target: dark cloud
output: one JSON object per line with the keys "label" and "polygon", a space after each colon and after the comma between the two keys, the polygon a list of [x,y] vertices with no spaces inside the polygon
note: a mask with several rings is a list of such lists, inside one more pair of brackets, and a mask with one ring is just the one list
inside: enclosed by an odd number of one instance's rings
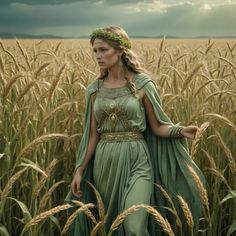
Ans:
{"label": "dark cloud", "polygon": [[77,2],[85,1],[90,2],[94,1],[92,0],[1,0],[0,5],[8,5],[16,3],[18,3],[30,5],[50,5],[67,4]]}
{"label": "dark cloud", "polygon": [[[114,9],[106,10],[108,9],[97,3],[89,4],[85,1],[81,1],[81,2],[64,5],[55,5],[57,6],[44,5],[36,6],[20,4],[16,4],[8,6],[4,6],[0,8],[0,32],[23,33],[34,33],[38,31],[42,32],[43,27],[47,32],[45,33],[50,33],[52,28],[57,28],[57,35],[64,35],[63,30],[69,31],[65,28],[67,27],[80,32],[79,35],[83,34],[81,35],[87,34],[94,28],[98,26],[103,26],[113,22],[113,24],[119,23],[122,18],[120,14],[114,14]],[[82,28],[90,28],[85,32],[78,30]],[[78,34],[72,31],[68,36],[78,35]],[[61,33],[60,30],[60,26],[61,28]]]}
{"label": "dark cloud", "polygon": [[119,1],[115,0],[105,0],[103,1],[104,5],[112,5],[110,6],[115,5],[122,5],[133,4],[137,4],[139,2],[145,2],[141,0],[139,1],[135,0],[137,1],[133,0],[117,0]]}
{"label": "dark cloud", "polygon": [[[65,36],[72,36],[89,35],[94,28],[110,25],[118,25],[125,28],[129,35],[144,35],[153,36],[165,34],[171,35],[182,36],[215,35],[236,35],[234,23],[236,20],[236,4],[228,5],[229,4],[214,7],[210,10],[201,9],[201,5],[197,4],[193,5],[189,4],[185,1],[177,6],[176,1],[172,0],[165,1],[166,7],[158,9],[158,5],[155,5],[156,2],[150,0],[140,1],[141,4],[137,5],[137,1],[128,0],[124,5],[123,0],[117,1],[113,0],[93,1],[88,0],[73,2],[71,0],[63,1],[71,4],[47,5],[29,5],[21,3],[16,3],[8,5],[2,5],[0,9],[0,32],[43,34],[53,34]],[[51,3],[57,1],[46,1]]]}
{"label": "dark cloud", "polygon": [[[89,6],[84,2],[74,4],[66,5],[57,5],[56,7],[52,6],[45,5],[39,6],[32,6],[19,4],[19,5],[5,7],[0,10],[0,27],[13,25],[17,27],[20,26],[24,27],[53,26],[82,25],[86,24],[90,24],[94,22],[94,17],[100,19],[106,15],[111,18],[112,14],[104,14],[104,12],[98,11],[96,6],[90,5]],[[88,18],[88,12],[92,16]]]}

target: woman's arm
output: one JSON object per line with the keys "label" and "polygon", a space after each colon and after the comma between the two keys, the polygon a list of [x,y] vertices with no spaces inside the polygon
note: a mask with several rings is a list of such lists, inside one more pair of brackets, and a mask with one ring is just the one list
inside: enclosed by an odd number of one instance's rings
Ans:
{"label": "woman's arm", "polygon": [[[146,94],[144,92],[143,98],[143,102],[145,109],[148,121],[150,125],[153,132],[157,135],[161,137],[170,137],[169,133],[169,129],[173,126],[170,125],[162,124],[156,119],[156,116],[154,112],[153,107]],[[192,139],[194,139],[196,133],[199,127],[191,125],[190,126],[184,127],[180,130],[180,137],[184,137]]]}
{"label": "woman's arm", "polygon": [[143,102],[145,109],[148,121],[150,125],[153,132],[157,135],[161,137],[168,137],[168,132],[171,125],[165,125],[160,123],[156,118],[156,116],[154,112],[153,107],[146,94],[144,94],[143,98]]}

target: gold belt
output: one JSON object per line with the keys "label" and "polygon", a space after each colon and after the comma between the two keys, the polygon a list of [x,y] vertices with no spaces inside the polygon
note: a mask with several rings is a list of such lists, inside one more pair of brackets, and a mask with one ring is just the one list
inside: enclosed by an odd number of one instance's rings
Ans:
{"label": "gold belt", "polygon": [[131,141],[141,139],[143,139],[143,134],[140,132],[113,132],[109,133],[102,133],[100,136],[100,140],[102,140],[108,142],[125,141]]}

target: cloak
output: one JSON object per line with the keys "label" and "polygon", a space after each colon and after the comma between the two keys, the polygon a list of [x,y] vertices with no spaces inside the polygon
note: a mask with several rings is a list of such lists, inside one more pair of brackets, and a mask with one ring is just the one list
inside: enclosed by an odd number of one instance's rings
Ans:
{"label": "cloak", "polygon": [[[172,210],[170,210],[171,206],[169,202],[157,186],[153,185],[153,192],[150,205],[155,207],[170,223],[173,230],[178,235],[190,235],[186,221],[176,196],[179,195],[187,202],[193,217],[194,223],[194,231],[198,231],[198,225],[202,210],[202,203],[199,192],[191,174],[188,169],[188,165],[192,167],[205,186],[205,179],[201,171],[192,159],[189,154],[188,144],[186,138],[176,138],[170,137],[166,138],[160,137],[154,134],[147,121],[147,126],[144,135],[150,154],[154,177],[154,183],[161,185],[164,190],[169,194],[174,204],[182,224],[182,234],[177,225],[181,224],[177,219]],[[163,110],[155,82],[146,73],[141,73],[136,76],[134,80],[137,89],[144,88],[145,92],[153,107],[154,112],[158,121],[163,124],[167,124],[172,125],[171,132],[173,135],[178,128],[180,124],[173,124],[168,116]],[[99,80],[96,80],[87,86],[85,99],[86,104],[84,120],[84,131],[78,149],[75,168],[79,167],[83,161],[86,153],[89,140],[90,121],[91,109],[91,95],[99,89]],[[84,214],[80,214],[71,226],[69,235],[79,235],[88,236],[93,226],[91,222]],[[79,200],[87,203],[92,202],[96,202],[93,191],[84,180],[81,184],[81,189],[83,193],[82,198],[79,199],[69,191],[69,192],[64,202],[70,202],[70,200]],[[148,227],[150,236],[159,235],[166,235],[151,215]],[[90,160],[83,174],[83,179],[93,183],[93,156]]]}

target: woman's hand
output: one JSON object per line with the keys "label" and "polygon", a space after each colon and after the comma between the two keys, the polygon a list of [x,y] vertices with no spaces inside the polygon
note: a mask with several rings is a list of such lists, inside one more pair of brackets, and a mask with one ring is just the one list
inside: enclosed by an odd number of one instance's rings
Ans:
{"label": "woman's hand", "polygon": [[191,126],[187,126],[182,129],[181,132],[182,135],[187,138],[194,139],[197,131],[198,131],[198,127],[197,126],[189,125]]}
{"label": "woman's hand", "polygon": [[74,195],[78,197],[81,197],[82,193],[81,189],[80,191],[80,186],[82,179],[82,174],[81,172],[77,170],[78,171],[76,171],[71,184],[71,190]]}

